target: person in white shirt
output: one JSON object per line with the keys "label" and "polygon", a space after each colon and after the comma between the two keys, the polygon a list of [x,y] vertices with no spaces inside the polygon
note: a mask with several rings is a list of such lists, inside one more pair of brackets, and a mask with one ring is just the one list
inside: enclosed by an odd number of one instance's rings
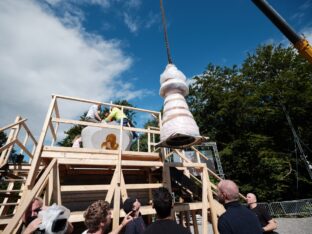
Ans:
{"label": "person in white shirt", "polygon": [[101,105],[99,104],[95,104],[91,106],[88,111],[86,117],[85,121],[97,123],[99,123],[103,120],[100,117],[98,112],[100,111],[101,107]]}

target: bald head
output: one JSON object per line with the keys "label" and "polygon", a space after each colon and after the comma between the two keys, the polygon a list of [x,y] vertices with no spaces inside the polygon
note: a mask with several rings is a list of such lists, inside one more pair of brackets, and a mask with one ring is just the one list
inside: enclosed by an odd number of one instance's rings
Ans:
{"label": "bald head", "polygon": [[253,204],[256,204],[257,203],[257,199],[255,194],[252,193],[248,193],[246,196],[246,201],[249,206]]}
{"label": "bald head", "polygon": [[221,181],[220,181],[217,187],[218,187],[218,196],[221,202],[225,203],[233,201],[238,200],[239,196],[239,191],[238,187],[233,180],[223,180]]}

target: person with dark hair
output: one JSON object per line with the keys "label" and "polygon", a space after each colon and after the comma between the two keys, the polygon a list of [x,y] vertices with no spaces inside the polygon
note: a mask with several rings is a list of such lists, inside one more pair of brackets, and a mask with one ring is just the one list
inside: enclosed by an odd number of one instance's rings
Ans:
{"label": "person with dark hair", "polygon": [[[85,223],[88,229],[81,234],[103,234],[104,232],[110,224],[112,219],[110,205],[107,201],[99,200],[90,205],[84,213]],[[125,226],[133,219],[130,215],[128,212],[120,225],[116,229],[109,233],[114,234],[118,234],[123,228]]]}
{"label": "person with dark hair", "polygon": [[267,210],[257,205],[257,198],[255,194],[251,193],[248,193],[246,197],[246,201],[250,209],[250,210],[254,212],[258,218],[260,222],[264,233],[276,234],[278,232],[274,232],[274,231],[277,227],[277,223],[270,215]]}
{"label": "person with dark hair", "polygon": [[182,234],[190,234],[190,233],[187,229],[182,226],[177,224],[176,221],[173,220],[171,216],[171,211],[173,206],[171,193],[166,188],[162,187],[158,189],[153,191],[153,198],[152,205],[153,207],[156,211],[157,216],[157,220],[155,222],[148,226],[144,233],[145,234],[173,234],[177,233]]}
{"label": "person with dark hair", "polygon": [[140,210],[141,204],[136,198],[127,198],[124,203],[123,206],[123,208],[126,214],[129,213],[133,218],[133,220],[126,225],[125,229],[124,234],[142,234],[144,231],[146,227],[143,219],[139,210]]}
{"label": "person with dark hair", "polygon": [[217,186],[219,202],[223,204],[226,210],[226,212],[219,217],[218,224],[218,229],[221,234],[262,234],[262,229],[256,215],[247,208],[243,206],[239,203],[239,190],[237,185],[233,181],[229,180],[221,180]]}

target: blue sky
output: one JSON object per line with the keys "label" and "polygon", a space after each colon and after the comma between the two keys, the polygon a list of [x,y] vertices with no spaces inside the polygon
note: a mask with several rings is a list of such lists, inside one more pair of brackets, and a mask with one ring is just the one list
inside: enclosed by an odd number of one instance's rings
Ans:
{"label": "blue sky", "polygon": [[[53,93],[107,102],[117,99],[126,99],[137,107],[155,110],[161,109],[163,99],[158,95],[159,85],[159,77],[167,63],[160,12],[159,0],[8,0],[1,0],[0,5],[0,74],[2,90],[0,94],[0,126],[13,122],[17,114],[29,119],[31,127],[37,131],[42,127],[43,120]],[[189,79],[203,72],[208,63],[224,66],[240,65],[248,52],[252,53],[258,45],[268,43],[281,43],[288,45],[288,41],[250,0],[163,0],[165,9],[171,53],[174,63]],[[312,44],[312,0],[270,0],[269,2],[299,34],[303,33]],[[71,117],[78,116],[86,107],[74,110],[68,107]]]}

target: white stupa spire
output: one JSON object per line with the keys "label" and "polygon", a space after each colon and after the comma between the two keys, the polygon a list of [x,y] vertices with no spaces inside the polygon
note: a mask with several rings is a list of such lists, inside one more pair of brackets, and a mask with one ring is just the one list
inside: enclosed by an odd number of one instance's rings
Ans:
{"label": "white stupa spire", "polygon": [[160,77],[160,94],[164,99],[164,108],[163,113],[162,126],[160,132],[160,137],[165,146],[177,148],[186,146],[194,144],[200,138],[201,138],[198,127],[188,106],[184,97],[188,94],[189,90],[187,85],[185,76],[176,66],[172,64],[168,64],[165,70]]}

